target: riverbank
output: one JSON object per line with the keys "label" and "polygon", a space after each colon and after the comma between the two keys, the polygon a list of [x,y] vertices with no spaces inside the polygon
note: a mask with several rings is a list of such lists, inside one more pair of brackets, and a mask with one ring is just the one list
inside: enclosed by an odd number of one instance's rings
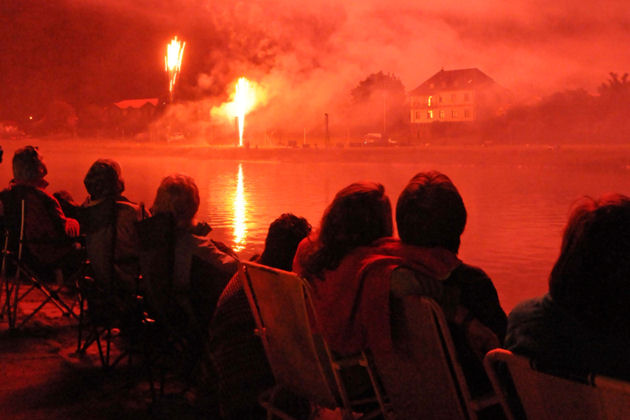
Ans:
{"label": "riverbank", "polygon": [[429,162],[437,164],[458,162],[463,165],[493,164],[497,165],[532,164],[543,166],[593,167],[630,170],[630,144],[550,145],[531,144],[519,145],[438,145],[429,143],[418,146],[361,147],[252,147],[212,146],[196,143],[153,143],[101,138],[25,138],[18,140],[10,140],[2,142],[7,158],[17,148],[27,144],[39,145],[45,154],[53,148],[57,152],[82,153],[98,152],[104,156],[120,153],[135,153],[145,156],[170,156],[194,159],[207,160],[266,161],[281,162],[367,162],[418,163]]}

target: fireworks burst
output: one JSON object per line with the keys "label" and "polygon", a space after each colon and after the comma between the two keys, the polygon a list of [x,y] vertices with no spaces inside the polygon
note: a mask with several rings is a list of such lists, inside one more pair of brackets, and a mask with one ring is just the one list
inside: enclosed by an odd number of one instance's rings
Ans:
{"label": "fireworks burst", "polygon": [[179,41],[176,35],[167,45],[165,57],[165,70],[169,77],[169,92],[172,102],[174,89],[181,66],[184,50],[186,43]]}

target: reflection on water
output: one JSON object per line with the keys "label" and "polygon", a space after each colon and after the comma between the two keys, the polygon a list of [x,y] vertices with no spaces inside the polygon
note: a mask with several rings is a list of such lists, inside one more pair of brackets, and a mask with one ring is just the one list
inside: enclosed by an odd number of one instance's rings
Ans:
{"label": "reflection on water", "polygon": [[245,198],[242,163],[239,163],[238,167],[237,184],[233,202],[233,227],[234,231],[233,248],[236,252],[242,251],[245,247],[245,242],[247,237],[246,218],[246,208],[247,202]]}

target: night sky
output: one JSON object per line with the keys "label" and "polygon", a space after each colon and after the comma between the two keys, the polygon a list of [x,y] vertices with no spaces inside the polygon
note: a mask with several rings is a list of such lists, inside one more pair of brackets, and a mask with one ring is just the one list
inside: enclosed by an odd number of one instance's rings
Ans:
{"label": "night sky", "polygon": [[103,104],[130,98],[166,96],[168,82],[162,66],[165,44],[176,34],[187,43],[176,97],[184,102],[225,100],[231,83],[242,74],[267,87],[269,94],[268,118],[283,117],[307,118],[346,100],[351,89],[371,72],[385,71],[398,76],[409,91],[440,69],[477,67],[525,100],[558,90],[584,87],[593,93],[611,70],[622,74],[630,69],[630,8],[621,0],[577,3],[573,1],[518,0],[511,2],[485,0],[472,2],[446,1],[439,4],[421,4],[412,0],[345,2],[319,0],[308,2],[282,0],[241,2],[188,0],[177,1],[67,0],[6,0],[1,3],[0,40],[0,119],[21,119],[30,114],[40,113],[51,100],[59,99],[74,105]]}

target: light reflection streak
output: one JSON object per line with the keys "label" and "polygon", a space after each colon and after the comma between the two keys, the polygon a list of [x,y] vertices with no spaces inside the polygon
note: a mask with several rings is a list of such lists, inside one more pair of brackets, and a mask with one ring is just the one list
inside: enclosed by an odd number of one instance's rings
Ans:
{"label": "light reflection streak", "polygon": [[246,217],[246,202],[244,190],[243,175],[242,163],[239,163],[239,167],[237,179],[237,185],[233,205],[234,214],[233,218],[234,236],[234,244],[233,249],[237,252],[239,252],[245,248],[245,240],[247,236]]}

